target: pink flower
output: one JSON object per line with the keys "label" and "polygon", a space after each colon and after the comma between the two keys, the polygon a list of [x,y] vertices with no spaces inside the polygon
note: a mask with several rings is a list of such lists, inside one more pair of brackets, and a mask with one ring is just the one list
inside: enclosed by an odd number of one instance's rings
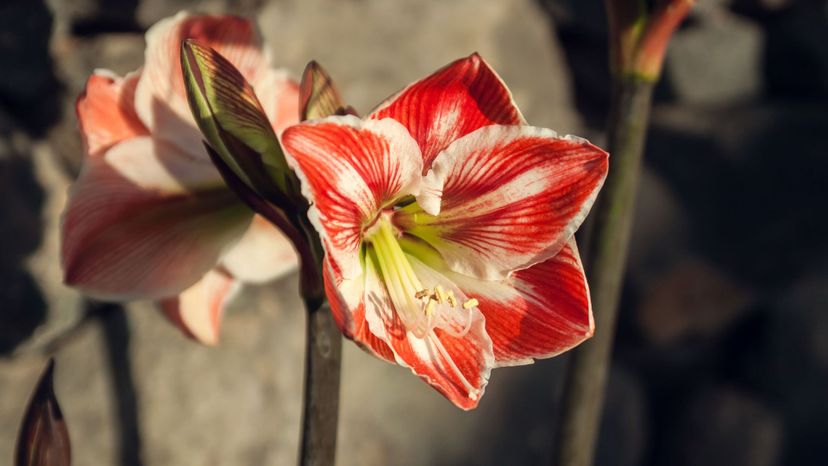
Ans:
{"label": "pink flower", "polygon": [[313,203],[309,214],[325,246],[326,291],[336,319],[344,334],[378,357],[405,366],[462,409],[476,408],[492,368],[526,364],[564,352],[590,337],[594,328],[587,286],[573,235],[584,219],[606,175],[608,155],[585,140],[526,125],[507,88],[482,58],[475,54],[451,64],[393,96],[363,120],[352,116],[336,116],[303,123],[285,130],[282,141],[301,180],[304,193]]}
{"label": "pink flower", "polygon": [[179,58],[182,39],[195,38],[225,55],[255,87],[269,120],[277,134],[298,120],[298,85],[283,72],[272,69],[252,21],[232,16],[197,16],[181,13],[158,23],[149,30],[144,68],[122,77],[98,70],[88,81],[85,92],[78,99],[77,112],[87,152],[81,174],[71,190],[63,222],[62,255],[66,282],[90,295],[109,300],[158,299],[167,315],[187,333],[208,345],[217,343],[221,313],[241,282],[257,283],[273,279],[295,269],[297,260],[289,241],[268,222],[252,213],[226,186],[209,158],[187,102]]}

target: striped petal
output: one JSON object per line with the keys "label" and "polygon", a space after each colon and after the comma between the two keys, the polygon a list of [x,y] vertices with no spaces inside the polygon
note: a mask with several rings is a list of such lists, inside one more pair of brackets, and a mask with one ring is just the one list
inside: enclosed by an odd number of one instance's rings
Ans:
{"label": "striped petal", "polygon": [[98,70],[88,79],[84,92],[77,98],[76,109],[81,132],[88,155],[99,155],[106,149],[123,140],[142,135],[147,135],[148,131],[136,114],[134,106],[134,94],[140,73],[132,73],[123,78],[117,76],[108,71]]}
{"label": "striped petal", "polygon": [[487,332],[493,341],[496,366],[507,366],[529,364],[535,360],[555,356],[576,346],[591,336],[594,328],[588,289],[575,241],[571,239],[556,256],[526,269],[515,272],[513,276],[502,282],[481,281],[456,273],[446,273],[467,295],[475,297],[479,302],[479,308],[485,317]]}
{"label": "striped petal", "polygon": [[176,295],[194,284],[217,263],[226,247],[243,235],[253,215],[229,190],[212,187],[215,170],[204,162],[190,159],[185,155],[146,136],[125,141],[113,147],[102,157],[93,157],[86,160],[81,175],[72,188],[62,227],[62,257],[66,282],[93,296],[109,299],[164,298]]}
{"label": "striped petal", "polygon": [[256,80],[250,82],[275,132],[278,136],[288,127],[298,123],[300,110],[299,85],[288,77],[287,73],[281,70],[267,69],[257,74]]}
{"label": "striped petal", "polygon": [[494,363],[492,342],[486,332],[484,319],[479,310],[474,312],[469,330],[464,336],[456,337],[437,327],[421,339],[408,330],[400,318],[372,261],[366,261],[363,304],[365,317],[371,332],[379,339],[385,342],[391,350],[397,363],[409,369],[461,409],[468,410],[476,407],[488,381],[489,375]]}
{"label": "striped petal", "polygon": [[606,175],[608,157],[605,152],[583,140],[571,137],[558,137],[554,131],[526,126],[502,126],[495,125],[480,129],[460,139],[435,158],[432,171],[425,177],[423,191],[442,191],[441,211],[435,216],[420,211],[415,204],[398,213],[399,222],[406,227],[406,231],[427,241],[441,253],[452,270],[480,278],[496,280],[506,278],[511,271],[544,261],[558,253],[584,219]]}
{"label": "striped petal", "polygon": [[208,272],[196,283],[176,297],[160,301],[161,308],[165,315],[186,335],[206,345],[215,346],[219,340],[221,319],[227,306],[240,289],[239,283],[227,273],[217,269],[213,269]]}
{"label": "striped petal", "polygon": [[[182,11],[175,16],[158,22],[146,33],[147,44],[144,69],[136,90],[136,110],[141,119],[154,135],[177,144],[183,148],[201,147],[202,138],[196,127],[188,105],[180,63],[181,42],[185,39],[194,39],[215,50],[231,62],[256,89],[258,84],[265,88],[273,85],[275,90],[261,89],[274,96],[276,89],[295,87],[290,100],[298,100],[298,90],[283,73],[271,71],[261,45],[261,41],[254,23],[248,19],[225,15],[192,15]],[[266,111],[281,127],[287,118],[280,105],[274,105],[269,95],[265,106],[274,106]],[[293,112],[294,121],[298,119],[298,101]]]}
{"label": "striped petal", "polygon": [[392,118],[402,123],[410,132],[421,148],[426,171],[437,154],[457,139],[479,128],[493,124],[511,125],[524,123],[523,118],[516,106],[508,89],[499,77],[477,53],[456,61],[415,83],[390,98],[373,111],[370,117],[375,119]]}
{"label": "striped petal", "polygon": [[351,339],[364,350],[388,362],[395,362],[393,353],[386,343],[375,336],[371,331],[365,319],[365,293],[364,276],[345,280],[333,262],[326,258],[324,266],[324,281],[325,291],[329,301],[334,319],[340,329],[347,338]]}
{"label": "striped petal", "polygon": [[286,236],[263,217],[256,215],[247,230],[238,242],[221,258],[221,263],[234,278],[246,283],[263,283],[284,276],[297,269],[298,259],[292,244]]}
{"label": "striped petal", "polygon": [[354,278],[362,274],[359,256],[363,230],[375,221],[382,209],[388,207],[403,196],[418,194],[422,168],[422,158],[415,142],[404,128],[394,120],[364,121],[352,116],[336,116],[304,123],[287,129],[283,134],[282,142],[292,165],[302,182],[303,193],[313,204],[308,215],[320,235],[327,253],[345,278]]}

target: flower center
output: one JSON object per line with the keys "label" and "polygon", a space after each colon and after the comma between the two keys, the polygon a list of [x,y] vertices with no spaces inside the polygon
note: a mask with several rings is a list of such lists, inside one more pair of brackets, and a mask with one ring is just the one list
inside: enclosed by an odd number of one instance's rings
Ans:
{"label": "flower center", "polygon": [[424,264],[417,257],[403,250],[398,239],[389,214],[384,214],[366,231],[367,259],[373,262],[384,284],[391,302],[400,319],[407,329],[419,338],[426,337],[436,326],[456,336],[463,336],[469,331],[474,307],[478,304],[476,299],[468,299],[445,277]]}

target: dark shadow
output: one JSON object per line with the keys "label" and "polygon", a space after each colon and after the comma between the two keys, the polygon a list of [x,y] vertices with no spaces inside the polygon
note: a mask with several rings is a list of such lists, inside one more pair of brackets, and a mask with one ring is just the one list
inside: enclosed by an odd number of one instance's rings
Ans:
{"label": "dark shadow", "polygon": [[763,70],[766,92],[769,96],[803,102],[817,100],[828,101],[828,50],[824,47],[828,39],[828,16],[825,12],[825,2],[821,0],[798,0],[783,2],[779,5],[757,0],[735,0],[732,5],[733,11],[757,23],[764,31],[766,39],[763,58]]}
{"label": "dark shadow", "polygon": [[0,250],[0,355],[8,355],[21,343],[30,337],[38,326],[43,323],[46,317],[47,305],[37,284],[26,268],[25,262],[28,256],[36,250],[41,242],[43,227],[41,217],[44,194],[34,173],[30,143],[20,130],[14,127],[0,111],[0,240],[4,246]]}
{"label": "dark shadow", "polygon": [[71,26],[71,33],[76,36],[83,37],[92,37],[99,34],[112,33],[143,33],[144,29],[136,22],[136,11],[138,7],[138,0],[96,0],[95,7],[90,9],[92,13],[73,19]]}
{"label": "dark shadow", "polygon": [[112,304],[92,304],[91,312],[97,315],[101,324],[104,338],[105,352],[109,358],[110,372],[112,376],[112,390],[116,403],[116,410],[118,421],[118,434],[120,465],[125,466],[141,466],[143,463],[141,455],[141,444],[137,398],[132,372],[131,358],[129,353],[130,333],[128,322],[125,311],[120,305]]}
{"label": "dark shadow", "polygon": [[[825,209],[824,173],[828,172],[828,159],[825,155],[828,144],[828,112],[816,105],[765,105],[734,110],[731,115],[709,116],[721,121],[721,133],[703,137],[691,135],[655,122],[651,128],[647,146],[647,163],[667,181],[692,218],[693,232],[697,248],[738,277],[763,288],[785,286],[811,267],[820,255],[828,255],[828,224],[823,215],[813,215]],[[743,138],[725,146],[716,141],[728,137],[730,119],[734,121],[753,121]]]}
{"label": "dark shadow", "polygon": [[0,44],[0,108],[4,109],[32,135],[41,136],[61,118],[61,105],[63,89],[54,72],[49,47],[53,23],[52,15],[43,0],[4,0],[0,5],[0,29],[2,36]]}

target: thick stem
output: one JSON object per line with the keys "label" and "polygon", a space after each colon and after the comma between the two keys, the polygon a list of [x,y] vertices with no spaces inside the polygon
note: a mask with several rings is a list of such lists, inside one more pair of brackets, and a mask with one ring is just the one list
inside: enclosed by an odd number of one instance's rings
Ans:
{"label": "thick stem", "polygon": [[613,101],[608,127],[610,162],[608,177],[592,212],[594,225],[586,249],[586,271],[590,284],[596,329],[594,337],[573,351],[565,383],[562,406],[563,411],[559,428],[557,466],[588,466],[592,464],[597,435],[603,406],[606,381],[611,359],[611,349],[614,338],[618,305],[624,272],[635,201],[636,189],[640,168],[653,88],[653,83],[631,78],[617,78],[613,90]]}
{"label": "thick stem", "polygon": [[314,305],[308,301],[304,394],[302,427],[299,464],[303,466],[325,466],[334,464],[337,432],[342,339],[341,334],[335,323],[328,302],[324,301],[321,305]]}

